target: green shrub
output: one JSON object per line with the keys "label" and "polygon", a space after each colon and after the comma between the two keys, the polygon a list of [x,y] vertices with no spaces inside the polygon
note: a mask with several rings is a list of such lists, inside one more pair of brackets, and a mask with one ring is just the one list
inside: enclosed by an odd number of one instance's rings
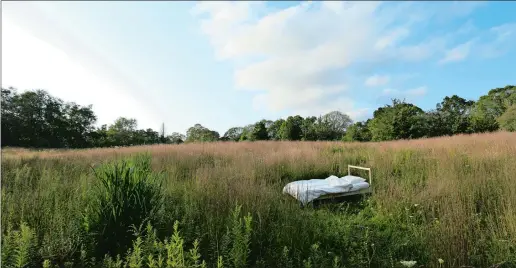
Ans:
{"label": "green shrub", "polygon": [[516,104],[514,104],[507,109],[505,113],[504,113],[498,118],[497,119],[498,124],[500,125],[501,129],[512,132],[516,131]]}
{"label": "green shrub", "polygon": [[131,226],[141,226],[147,221],[153,222],[157,217],[157,213],[163,204],[163,196],[161,188],[162,179],[160,174],[152,173],[151,168],[151,159],[149,155],[137,155],[131,158],[105,164],[95,169],[95,176],[98,180],[93,191],[84,215],[84,227],[86,232],[92,235],[96,244],[96,256],[102,256],[107,253],[118,254],[126,251],[130,244],[133,237],[129,232]]}

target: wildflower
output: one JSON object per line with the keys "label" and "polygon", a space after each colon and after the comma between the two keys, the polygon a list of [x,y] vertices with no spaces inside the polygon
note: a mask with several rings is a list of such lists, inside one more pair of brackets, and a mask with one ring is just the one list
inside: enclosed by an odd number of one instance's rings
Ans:
{"label": "wildflower", "polygon": [[418,207],[420,205],[418,204],[414,204],[414,207]]}
{"label": "wildflower", "polygon": [[444,260],[440,258],[439,257],[438,261],[441,266],[444,262]]}
{"label": "wildflower", "polygon": [[412,267],[418,262],[416,261],[400,261],[401,264],[406,267]]}

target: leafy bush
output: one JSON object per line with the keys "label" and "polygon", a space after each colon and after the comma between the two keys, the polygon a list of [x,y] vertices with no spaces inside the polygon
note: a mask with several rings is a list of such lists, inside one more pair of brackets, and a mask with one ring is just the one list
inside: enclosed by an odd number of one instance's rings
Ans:
{"label": "leafy bush", "polygon": [[162,179],[161,175],[151,171],[151,155],[137,155],[131,158],[105,164],[95,169],[95,176],[98,180],[93,191],[84,215],[84,228],[87,233],[93,234],[98,254],[117,253],[125,252],[132,241],[132,237],[129,231],[131,226],[140,226],[147,221],[152,222],[157,219],[157,213],[163,204],[163,194],[161,189]]}
{"label": "leafy bush", "polygon": [[498,118],[497,119],[498,124],[500,125],[501,129],[512,132],[516,131],[516,104],[515,104],[510,107]]}

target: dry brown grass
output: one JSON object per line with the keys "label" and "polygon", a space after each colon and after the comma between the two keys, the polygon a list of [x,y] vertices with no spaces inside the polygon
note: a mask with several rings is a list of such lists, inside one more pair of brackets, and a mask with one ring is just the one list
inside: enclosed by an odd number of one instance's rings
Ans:
{"label": "dry brown grass", "polygon": [[504,154],[516,151],[516,134],[512,132],[499,132],[495,133],[463,135],[413,140],[402,140],[386,142],[353,143],[331,142],[291,142],[287,141],[245,142],[227,142],[201,143],[174,145],[154,145],[111,148],[100,148],[75,150],[63,149],[42,150],[40,151],[21,148],[6,148],[2,150],[2,157],[38,157],[43,158],[66,157],[77,157],[100,158],[137,153],[144,151],[149,151],[156,155],[169,154],[194,155],[202,153],[207,153],[225,156],[239,156],[243,154],[264,156],[275,155],[283,159],[298,156],[318,155],[321,150],[334,147],[351,148],[373,148],[379,151],[384,151],[388,149],[427,149],[431,151],[454,150],[471,155],[490,155],[495,157],[499,154]]}

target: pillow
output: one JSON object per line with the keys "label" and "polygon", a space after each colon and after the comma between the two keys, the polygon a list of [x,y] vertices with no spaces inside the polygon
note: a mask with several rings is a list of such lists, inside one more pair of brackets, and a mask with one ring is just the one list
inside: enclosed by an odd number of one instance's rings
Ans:
{"label": "pillow", "polygon": [[339,178],[333,175],[325,179],[328,183],[329,185],[334,187],[337,186],[351,186],[351,184],[348,180],[341,178]]}
{"label": "pillow", "polygon": [[346,181],[351,184],[354,184],[363,182],[367,181],[365,179],[357,176],[356,176],[349,175],[345,176],[339,179],[342,179]]}

